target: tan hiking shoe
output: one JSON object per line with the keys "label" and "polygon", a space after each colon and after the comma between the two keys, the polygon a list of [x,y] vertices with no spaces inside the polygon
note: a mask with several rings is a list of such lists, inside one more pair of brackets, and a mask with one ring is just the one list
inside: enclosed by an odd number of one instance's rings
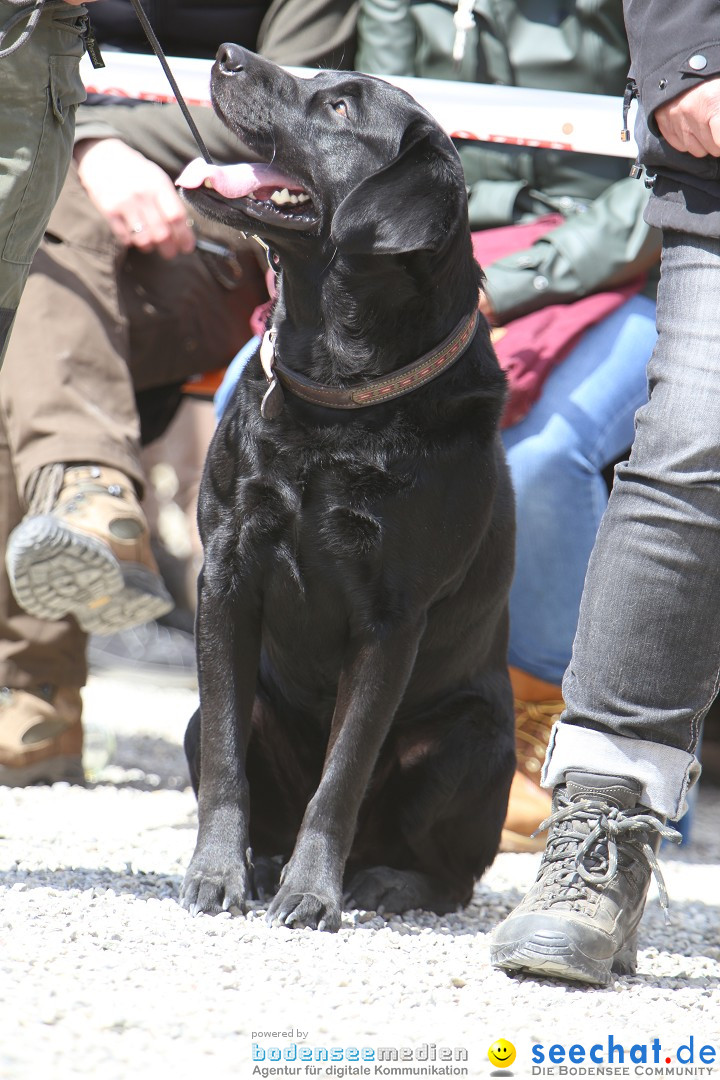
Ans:
{"label": "tan hiking shoe", "polygon": [[536,702],[515,700],[516,747],[517,767],[511,788],[506,819],[501,838],[500,850],[504,852],[530,852],[542,850],[545,845],[544,838],[531,835],[551,813],[551,793],[540,786],[540,777],[552,727],[564,709],[563,700]]}
{"label": "tan hiking shoe", "polygon": [[9,537],[5,561],[13,593],[20,607],[36,617],[55,620],[69,614],[75,617],[83,630],[96,634],[109,634],[159,618],[173,608],[173,602],[162,581],[151,551],[148,526],[131,481],[119,470],[92,465],[50,466],[40,472],[30,504],[30,511]]}
{"label": "tan hiking shoe", "polygon": [[543,850],[545,842],[543,837],[532,837],[534,832],[550,813],[551,795],[517,769],[511,786],[506,817],[501,836],[500,851],[507,853],[523,853]]}
{"label": "tan hiking shoe", "polygon": [[83,785],[85,781],[82,765],[83,731],[81,722],[82,706],[80,691],[76,688],[60,688],[44,685],[28,690],[0,688],[0,786],[21,787],[42,783],[50,784],[61,781]]}

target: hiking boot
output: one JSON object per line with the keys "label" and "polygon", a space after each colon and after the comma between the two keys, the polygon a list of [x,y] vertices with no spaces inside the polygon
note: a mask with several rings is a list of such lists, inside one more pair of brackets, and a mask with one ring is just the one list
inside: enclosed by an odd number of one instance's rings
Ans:
{"label": "hiking boot", "polygon": [[564,709],[564,702],[558,697],[552,700],[536,701],[515,700],[516,769],[510,792],[506,817],[501,837],[500,851],[517,853],[540,851],[545,845],[542,837],[533,835],[551,811],[551,793],[540,786],[540,778],[552,727]]}
{"label": "hiking boot", "polygon": [[638,928],[652,871],[657,878],[662,907],[667,910],[667,896],[655,854],[661,838],[678,841],[679,834],[665,825],[662,819],[638,802],[641,786],[631,779],[568,771],[565,784],[554,789],[551,816],[540,828],[548,828],[547,844],[535,882],[523,900],[492,935],[491,962],[495,967],[607,986],[613,973],[635,974]]}
{"label": "hiking boot", "polygon": [[131,677],[135,683],[139,678],[155,684],[197,687],[197,676],[194,639],[193,635],[176,627],[157,621],[101,637],[91,636],[88,643],[88,659],[90,671]]}
{"label": "hiking boot", "polygon": [[107,634],[156,619],[170,610],[174,604],[162,581],[150,547],[149,529],[131,481],[119,470],[92,465],[69,466],[52,465],[35,475],[29,513],[10,535],[5,559],[12,589],[20,608],[39,618],[55,620],[71,614],[87,633]]}
{"label": "hiking boot", "polygon": [[42,783],[49,784],[61,781],[83,785],[85,781],[82,765],[83,731],[81,722],[82,706],[80,691],[76,688],[56,688],[46,684],[27,690],[0,688],[0,786],[21,787]]}
{"label": "hiking boot", "polygon": [[535,834],[538,827],[548,816],[551,810],[551,797],[550,792],[542,788],[518,769],[514,774],[510,790],[505,822],[502,830],[499,851],[503,853],[524,853],[541,851],[544,847],[544,838]]}

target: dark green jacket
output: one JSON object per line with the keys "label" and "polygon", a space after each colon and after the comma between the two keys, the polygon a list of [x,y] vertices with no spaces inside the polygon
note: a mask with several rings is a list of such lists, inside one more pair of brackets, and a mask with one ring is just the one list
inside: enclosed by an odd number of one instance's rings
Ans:
{"label": "dark green jacket", "polygon": [[[488,293],[498,315],[503,321],[552,302],[569,300],[625,282],[658,263],[661,236],[642,221],[647,195],[643,184],[628,178],[629,162],[624,159],[551,150],[469,143],[458,144],[468,183],[471,226],[478,229],[528,220],[552,210],[562,213],[567,222],[533,247],[486,267]],[[467,33],[463,59],[457,67],[452,58],[456,4],[453,0],[360,0],[356,67],[369,72],[606,94],[622,96],[630,64],[620,0],[474,0],[475,27]]]}
{"label": "dark green jacket", "polygon": [[[354,54],[354,35],[358,0],[142,0],[142,5],[165,52],[172,55],[214,58],[220,43],[231,41],[256,50],[283,64],[349,68]],[[131,51],[146,52],[150,49],[130,0],[104,0],[92,8],[92,22],[98,42]]]}
{"label": "dark green jacket", "polygon": [[[268,6],[268,0],[163,0],[141,0],[142,6],[165,52],[172,56],[214,57],[220,43],[229,40],[251,48],[255,45],[260,26]],[[91,10],[91,21],[99,44],[136,52],[151,52],[150,47],[130,0],[103,0]]]}

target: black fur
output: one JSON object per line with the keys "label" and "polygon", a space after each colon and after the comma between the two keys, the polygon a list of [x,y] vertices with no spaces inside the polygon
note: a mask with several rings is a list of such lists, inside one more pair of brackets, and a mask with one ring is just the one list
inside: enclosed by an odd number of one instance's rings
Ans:
{"label": "black fur", "polygon": [[[514,765],[513,709],[506,667],[507,597],[513,562],[513,503],[497,429],[505,385],[483,322],[463,358],[427,386],[380,406],[342,412],[308,404],[287,392],[284,410],[275,421],[261,419],[259,405],[267,385],[257,357],[250,361],[213,440],[202,485],[199,518],[206,559],[200,582],[197,632],[201,709],[190,723],[185,744],[199,803],[199,837],[183,888],[183,904],[193,912],[237,908],[277,887],[273,855],[287,859],[268,916],[271,921],[337,930],[343,903],[388,911],[425,907],[442,912],[467,902],[477,879],[496,856]],[[247,200],[225,200],[203,188],[186,194],[195,207],[239,229],[259,234],[278,255],[282,270],[274,316],[278,355],[287,366],[320,382],[346,387],[403,367],[434,347],[476,306],[480,272],[472,257],[462,170],[451,141],[408,95],[373,77],[326,72],[305,81],[236,46],[222,46],[212,72],[215,111],[257,155],[296,179],[313,199],[308,213],[290,224],[259,220]]]}

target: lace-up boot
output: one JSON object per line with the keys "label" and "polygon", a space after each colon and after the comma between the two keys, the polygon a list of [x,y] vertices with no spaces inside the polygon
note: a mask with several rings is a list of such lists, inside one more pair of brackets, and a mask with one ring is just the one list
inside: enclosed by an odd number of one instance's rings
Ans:
{"label": "lace-up boot", "polygon": [[540,786],[540,777],[553,724],[565,709],[560,687],[540,679],[518,668],[510,666],[509,671],[514,696],[516,756],[517,764],[510,792],[507,812],[499,847],[502,852],[524,852],[541,851],[544,846],[544,839],[536,834],[536,830],[551,812],[551,794]]}
{"label": "lace-up boot", "polygon": [[539,829],[549,828],[545,852],[535,882],[521,903],[494,932],[491,948],[492,965],[510,971],[522,971],[607,986],[613,972],[632,975],[636,969],[637,929],[642,915],[651,873],[656,875],[663,909],[667,909],[667,896],[655,854],[661,838],[677,841],[680,835],[665,825],[660,817],[638,803],[641,787],[631,779],[568,771],[565,784],[554,789],[551,815]]}
{"label": "lace-up boot", "polygon": [[174,604],[162,581],[150,547],[149,530],[132,483],[121,471],[95,465],[51,465],[35,473],[28,514],[9,537],[5,559],[12,590],[20,607],[39,618],[56,620],[70,613],[88,633],[108,634],[156,619],[170,611]]}
{"label": "lace-up boot", "polygon": [[61,781],[84,785],[85,781],[82,764],[83,736],[82,720],[82,702],[79,688],[57,688],[45,683],[23,690],[0,687],[0,786],[22,787],[34,784],[50,784]]}

